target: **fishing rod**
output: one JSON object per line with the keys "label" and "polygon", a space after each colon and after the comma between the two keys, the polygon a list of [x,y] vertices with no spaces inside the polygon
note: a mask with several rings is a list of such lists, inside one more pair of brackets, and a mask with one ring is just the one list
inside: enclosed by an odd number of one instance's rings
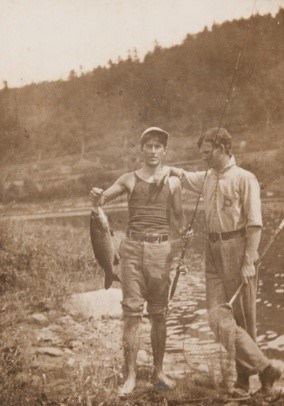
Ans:
{"label": "fishing rod", "polygon": [[214,149],[216,149],[216,143],[223,120],[229,109],[229,105],[231,98],[232,93],[236,85],[239,72],[239,68],[243,59],[243,55],[248,39],[248,34],[251,24],[253,14],[257,0],[254,0],[253,6],[246,30],[244,35],[241,47],[238,54],[234,68],[234,70],[228,91],[222,112],[217,129],[215,137],[213,141],[212,148],[207,165],[201,190],[198,196],[192,217],[190,222],[183,232],[185,240],[181,253],[178,265],[176,270],[176,274],[173,281],[170,294],[170,299],[172,298],[175,292],[178,280],[181,272],[186,273],[183,267],[184,263],[184,259],[189,239],[186,235],[191,232],[192,232],[194,223],[199,205],[201,197],[203,193],[204,186],[209,170],[211,166],[212,158]]}

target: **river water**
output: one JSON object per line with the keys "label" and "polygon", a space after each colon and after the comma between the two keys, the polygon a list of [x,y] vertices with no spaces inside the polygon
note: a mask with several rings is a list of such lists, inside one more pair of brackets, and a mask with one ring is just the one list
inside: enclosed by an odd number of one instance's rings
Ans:
{"label": "river water", "polygon": [[[166,368],[179,374],[194,370],[211,372],[213,377],[216,370],[224,361],[224,353],[218,344],[216,344],[208,326],[206,314],[204,267],[204,248],[205,227],[203,212],[198,212],[195,224],[195,238],[188,248],[186,256],[186,263],[188,267],[188,272],[180,277],[175,295],[170,303],[167,324],[167,343],[165,360]],[[257,302],[258,332],[258,339],[259,345],[268,357],[279,360],[284,361],[284,278],[283,255],[283,231],[275,241],[263,261],[259,269],[258,297]],[[281,212],[277,210],[266,210],[264,212],[264,225],[260,250],[267,241],[276,227],[281,221]],[[123,236],[126,223],[126,211],[108,211],[109,221],[116,235]],[[150,326],[146,321],[143,326],[142,337],[142,343],[141,364],[151,363],[151,348],[149,336]],[[77,218],[68,219],[64,218],[64,222],[72,223],[76,227],[88,227],[88,218]],[[178,261],[179,245],[174,243],[176,255],[175,261]],[[173,229],[172,238],[174,241],[177,235]],[[191,213],[187,213],[189,217]]]}

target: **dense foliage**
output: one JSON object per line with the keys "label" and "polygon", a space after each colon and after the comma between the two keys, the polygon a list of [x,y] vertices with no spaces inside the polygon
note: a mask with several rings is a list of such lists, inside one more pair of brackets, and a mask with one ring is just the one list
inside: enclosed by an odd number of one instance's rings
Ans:
{"label": "dense foliage", "polygon": [[[257,132],[271,144],[275,128],[283,123],[284,101],[284,10],[280,9],[276,16],[254,16],[248,29],[249,20],[242,19],[213,26],[210,31],[206,28],[196,35],[187,35],[182,44],[165,49],[156,42],[155,49],[147,54],[142,62],[135,56],[129,56],[128,60],[109,61],[109,67],[100,67],[79,76],[72,70],[68,79],[29,85],[19,89],[9,89],[6,83],[0,94],[0,127],[1,147],[0,154],[2,162],[23,162],[77,153],[86,150],[101,159],[105,148],[113,147],[114,154],[122,148],[132,147],[140,131],[149,125],[161,125],[173,132],[176,136],[198,136],[205,127],[218,125],[238,54],[246,37],[246,45],[236,87],[231,102],[229,113],[226,118],[226,126],[236,133]],[[115,166],[121,166],[118,158]]]}

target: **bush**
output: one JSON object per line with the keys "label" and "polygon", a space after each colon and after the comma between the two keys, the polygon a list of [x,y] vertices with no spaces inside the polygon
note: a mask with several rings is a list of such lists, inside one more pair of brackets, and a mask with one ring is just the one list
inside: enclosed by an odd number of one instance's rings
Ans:
{"label": "bush", "polygon": [[92,283],[96,274],[96,267],[87,230],[75,229],[70,226],[64,226],[39,223],[28,223],[9,222],[0,224],[0,261],[1,265],[0,278],[0,293],[12,289],[20,290],[37,300],[41,300],[45,298],[52,298],[56,302],[60,302],[62,298],[74,290],[74,285],[78,287],[80,282]]}
{"label": "bush", "polygon": [[259,154],[259,157],[255,158],[250,157],[246,160],[243,161],[241,166],[255,174],[263,189],[269,191],[273,191],[277,195],[283,195],[283,188],[279,180],[283,178],[284,174],[284,170],[282,161],[283,159],[283,149],[279,149],[279,150],[271,154]]}

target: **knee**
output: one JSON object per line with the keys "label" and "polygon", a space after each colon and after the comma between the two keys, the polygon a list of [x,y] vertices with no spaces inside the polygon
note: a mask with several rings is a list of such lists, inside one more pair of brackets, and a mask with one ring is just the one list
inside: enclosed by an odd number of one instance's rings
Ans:
{"label": "knee", "polygon": [[123,312],[124,318],[129,317],[142,317],[143,315],[144,303],[143,299],[137,298],[126,298],[121,301]]}

